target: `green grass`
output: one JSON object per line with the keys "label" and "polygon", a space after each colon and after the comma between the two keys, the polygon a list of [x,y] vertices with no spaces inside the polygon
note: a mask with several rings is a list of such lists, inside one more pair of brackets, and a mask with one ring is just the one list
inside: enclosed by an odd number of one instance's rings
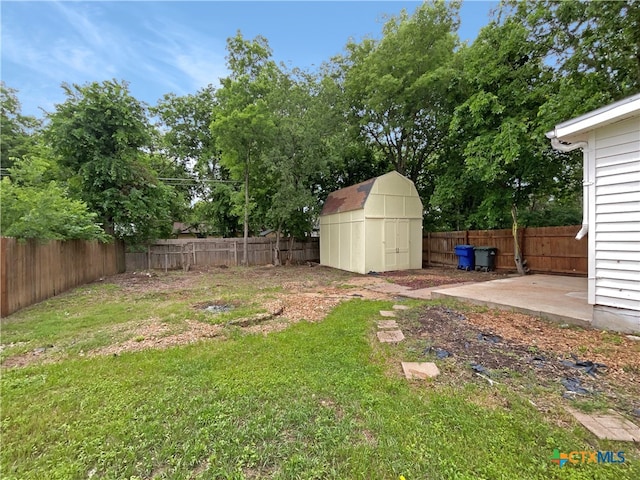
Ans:
{"label": "green grass", "polygon": [[[152,319],[171,326],[171,331],[179,331],[184,328],[186,320],[195,320],[213,324],[223,323],[265,312],[258,300],[272,297],[282,289],[278,286],[264,285],[259,282],[255,286],[250,279],[242,279],[240,268],[234,275],[233,289],[220,282],[229,283],[230,277],[222,274],[205,276],[186,289],[164,289],[160,291],[126,291],[120,286],[108,283],[97,283],[78,288],[70,292],[25,309],[2,321],[2,344],[6,346],[0,354],[2,360],[9,356],[32,351],[38,348],[52,345],[72,356],[120,341],[136,338],[135,327]],[[208,300],[235,306],[230,312],[216,315],[205,312],[195,306]],[[182,273],[171,272],[162,277],[168,283],[184,277]]]}
{"label": "green grass", "polygon": [[[546,421],[532,406],[509,390],[497,391],[507,401],[495,406],[476,399],[496,395],[496,390],[474,384],[436,387],[437,383],[407,382],[389,370],[394,350],[373,341],[378,310],[390,308],[390,303],[355,300],[338,306],[323,322],[297,324],[282,332],[263,336],[238,333],[226,341],[207,341],[188,346],[93,358],[72,357],[57,363],[2,371],[2,447],[0,476],[4,479],[167,478],[396,479],[402,474],[406,479],[632,479],[640,477],[637,459],[621,465],[570,465],[560,468],[549,461],[553,450],[625,450],[625,444],[594,441],[583,429],[563,430]],[[30,339],[30,333],[49,342],[56,320],[67,310],[74,319],[73,298],[46,306],[51,325],[36,325],[26,314],[11,331],[13,338]],[[121,319],[120,309],[129,308],[116,301],[101,305],[112,313],[101,315],[98,307],[85,322],[75,322],[72,331],[95,328],[111,316]],[[137,314],[151,306],[130,306]]]}

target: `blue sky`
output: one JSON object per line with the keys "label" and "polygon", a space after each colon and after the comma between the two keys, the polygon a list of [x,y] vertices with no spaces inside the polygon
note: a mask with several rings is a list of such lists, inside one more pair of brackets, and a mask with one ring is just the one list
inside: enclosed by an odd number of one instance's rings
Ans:
{"label": "blue sky", "polygon": [[[8,86],[17,89],[24,114],[42,116],[41,108],[51,112],[55,104],[64,101],[61,83],[81,83],[110,79],[127,80],[135,97],[152,105],[166,93],[188,94],[208,84],[219,85],[218,78],[226,76],[225,61],[226,39],[240,30],[245,38],[266,37],[273,51],[273,58],[290,66],[311,69],[341,53],[349,39],[358,41],[368,36],[379,39],[386,15],[398,15],[403,8],[412,13],[421,1],[233,1],[193,1],[189,2],[151,1],[103,1],[81,2],[43,1],[32,2],[1,0],[1,64],[0,77]],[[473,40],[480,28],[488,23],[490,9],[497,7],[497,2],[466,0],[462,6],[460,36],[462,40]]]}

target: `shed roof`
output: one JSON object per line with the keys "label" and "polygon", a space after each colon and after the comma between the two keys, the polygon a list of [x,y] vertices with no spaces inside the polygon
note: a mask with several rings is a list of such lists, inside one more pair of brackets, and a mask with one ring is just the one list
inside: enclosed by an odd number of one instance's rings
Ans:
{"label": "shed roof", "polygon": [[322,210],[321,215],[327,215],[350,211],[363,209],[373,185],[378,177],[373,178],[365,181],[330,193],[326,200]]}

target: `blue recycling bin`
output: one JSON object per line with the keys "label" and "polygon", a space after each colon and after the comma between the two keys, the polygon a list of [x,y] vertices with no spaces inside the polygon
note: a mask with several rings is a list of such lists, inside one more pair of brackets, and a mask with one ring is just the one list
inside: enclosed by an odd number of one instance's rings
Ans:
{"label": "blue recycling bin", "polygon": [[469,271],[474,270],[475,266],[474,247],[471,245],[457,245],[453,248],[458,258],[458,264],[457,268],[460,269]]}

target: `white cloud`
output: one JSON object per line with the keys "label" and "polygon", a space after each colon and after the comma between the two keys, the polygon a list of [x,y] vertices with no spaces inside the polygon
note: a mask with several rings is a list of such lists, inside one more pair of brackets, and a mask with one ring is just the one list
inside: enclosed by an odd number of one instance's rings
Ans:
{"label": "white cloud", "polygon": [[169,22],[165,19],[154,19],[152,23],[147,21],[146,28],[155,34],[147,40],[148,51],[161,63],[175,70],[165,70],[166,77],[184,76],[190,83],[189,87],[195,90],[211,84],[218,87],[220,78],[228,75],[225,60],[225,44],[217,39],[194,30],[191,27]]}

